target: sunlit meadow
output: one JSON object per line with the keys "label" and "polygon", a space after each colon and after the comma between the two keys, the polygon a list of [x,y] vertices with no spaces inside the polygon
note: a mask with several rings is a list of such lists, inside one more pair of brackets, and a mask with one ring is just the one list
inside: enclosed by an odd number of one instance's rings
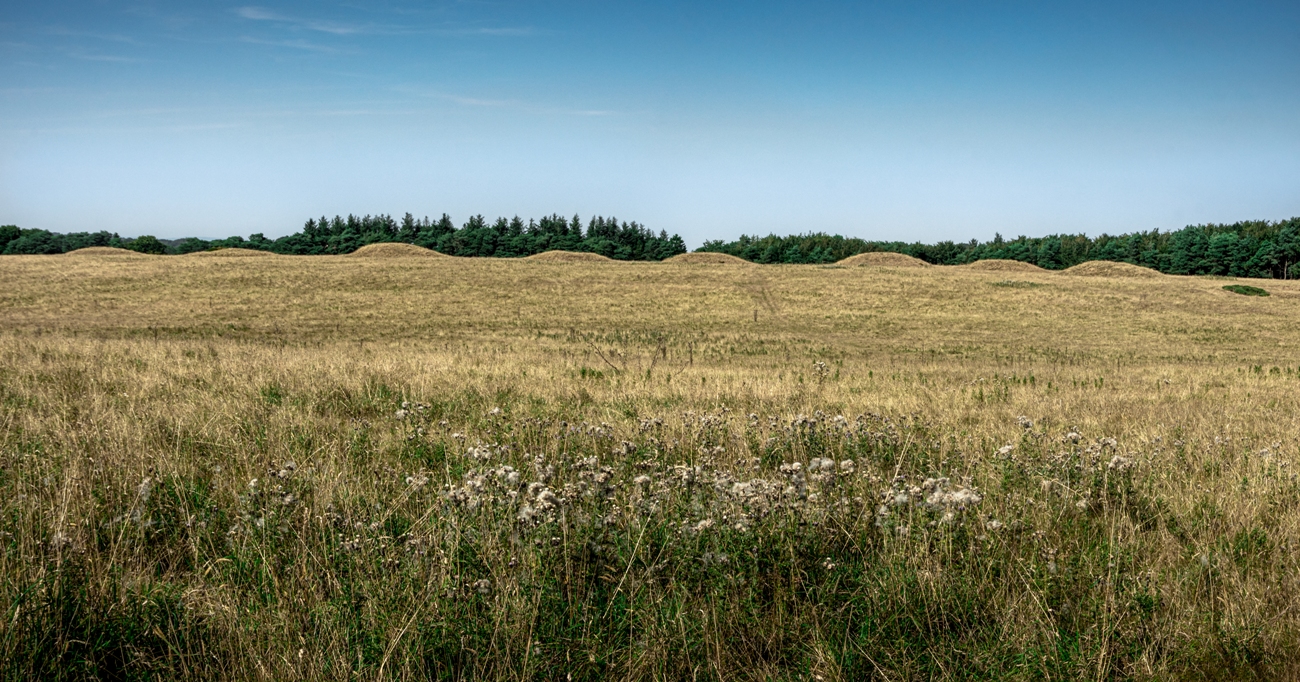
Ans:
{"label": "sunlit meadow", "polygon": [[637,679],[660,680],[1149,679],[1279,679],[1300,675],[1300,480],[1300,332],[1300,283],[1251,280],[1271,297],[1238,296],[1214,278],[1129,278],[938,268],[545,262],[492,259],[81,255],[0,258],[0,658],[6,679]]}

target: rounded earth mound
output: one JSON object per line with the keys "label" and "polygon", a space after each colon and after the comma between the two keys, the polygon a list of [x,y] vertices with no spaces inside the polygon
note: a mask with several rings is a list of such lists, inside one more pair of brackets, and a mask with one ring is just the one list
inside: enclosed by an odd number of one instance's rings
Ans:
{"label": "rounded earth mound", "polygon": [[134,251],[115,247],[93,246],[79,249],[69,252],[64,255],[87,256],[102,256],[125,257],[144,257],[148,255]]}
{"label": "rounded earth mound", "polygon": [[252,249],[238,248],[224,248],[216,250],[194,252],[186,255],[188,256],[204,258],[226,258],[249,257],[273,257],[277,255],[271,252]]}
{"label": "rounded earth mound", "polygon": [[345,257],[372,258],[396,258],[409,257],[426,258],[430,257],[439,258],[445,258],[445,255],[430,249],[407,243],[376,243],[364,246],[349,254]]}
{"label": "rounded earth mound", "polygon": [[1062,274],[1079,276],[1133,278],[1153,278],[1162,277],[1161,273],[1153,269],[1127,263],[1108,261],[1089,261],[1063,270]]}
{"label": "rounded earth mound", "polygon": [[933,267],[931,264],[921,260],[904,254],[889,252],[870,252],[855,255],[839,261],[836,265],[853,267],[862,266],[905,267]]}
{"label": "rounded earth mound", "polygon": [[614,262],[614,260],[599,254],[584,252],[576,252],[552,250],[525,257],[525,260],[551,262]]}
{"label": "rounded earth mound", "polygon": [[706,252],[691,252],[677,255],[664,260],[665,263],[686,264],[731,264],[750,265],[750,262],[736,256],[724,253]]}
{"label": "rounded earth mound", "polygon": [[987,259],[973,262],[964,266],[972,270],[996,272],[1022,272],[1045,273],[1051,272],[1044,268],[1030,263],[1008,259]]}

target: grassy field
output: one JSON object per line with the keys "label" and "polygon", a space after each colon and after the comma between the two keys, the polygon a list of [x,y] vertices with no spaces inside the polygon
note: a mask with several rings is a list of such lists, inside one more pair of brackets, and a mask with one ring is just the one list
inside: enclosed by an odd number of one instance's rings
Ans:
{"label": "grassy field", "polygon": [[586,263],[437,258],[71,256],[0,257],[0,662],[5,678],[884,680],[929,679],[1280,679],[1300,677],[1300,461],[1300,282],[1248,281],[1271,292],[1267,299],[1224,291],[1225,279],[1093,277],[944,268]]}

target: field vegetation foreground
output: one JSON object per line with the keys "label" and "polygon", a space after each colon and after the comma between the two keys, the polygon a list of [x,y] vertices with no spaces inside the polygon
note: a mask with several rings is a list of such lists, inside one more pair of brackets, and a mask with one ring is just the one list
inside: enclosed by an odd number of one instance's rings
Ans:
{"label": "field vegetation foreground", "polygon": [[1075,679],[1277,679],[1300,676],[1299,488],[1300,282],[1268,281],[1268,298],[1232,294],[1224,278],[1119,278],[969,269],[323,257],[208,258],[75,255],[0,257],[0,663],[5,679],[711,679],[734,680]]}

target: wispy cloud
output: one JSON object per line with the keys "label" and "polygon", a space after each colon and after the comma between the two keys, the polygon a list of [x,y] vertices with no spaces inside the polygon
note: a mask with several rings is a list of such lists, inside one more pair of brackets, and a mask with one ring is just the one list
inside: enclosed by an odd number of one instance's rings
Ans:
{"label": "wispy cloud", "polygon": [[463,106],[486,107],[518,107],[521,103],[511,100],[501,100],[485,99],[446,94],[439,97]]}
{"label": "wispy cloud", "polygon": [[253,21],[263,21],[287,25],[295,28],[308,30],[341,36],[359,34],[372,34],[382,32],[377,26],[366,24],[352,24],[299,18],[277,13],[263,8],[252,6],[239,7],[236,12],[240,17]]}
{"label": "wispy cloud", "polygon": [[44,33],[48,35],[68,37],[88,38],[97,40],[134,45],[141,45],[134,37],[124,35],[103,33],[91,31],[71,29],[59,26],[53,26],[45,28]]}
{"label": "wispy cloud", "polygon": [[76,52],[69,52],[68,56],[72,58],[87,61],[114,63],[142,63],[144,60],[137,58],[114,55],[95,54]]}
{"label": "wispy cloud", "polygon": [[472,36],[473,35],[511,37],[523,37],[535,35],[538,31],[530,27],[482,27],[478,28],[445,29],[441,32],[448,34]]}
{"label": "wispy cloud", "polygon": [[618,115],[619,111],[603,109],[578,109],[554,106],[515,99],[499,99],[475,97],[438,91],[431,91],[416,87],[398,87],[394,90],[414,96],[439,99],[466,107],[495,108],[513,110],[533,114],[592,117],[597,117]]}
{"label": "wispy cloud", "polygon": [[537,34],[537,30],[531,27],[453,26],[448,25],[427,27],[391,24],[339,22],[287,15],[257,6],[243,6],[235,10],[237,15],[245,20],[274,23],[300,30],[306,30],[340,36],[359,35],[384,35],[388,36],[405,35],[482,36],[489,37],[525,37]]}
{"label": "wispy cloud", "polygon": [[259,45],[287,48],[306,51],[337,54],[342,51],[333,47],[318,44],[303,40],[268,40],[245,36],[239,39],[240,42]]}
{"label": "wispy cloud", "polygon": [[241,17],[252,20],[267,21],[292,21],[283,16],[258,7],[245,6],[236,9],[236,13]]}

